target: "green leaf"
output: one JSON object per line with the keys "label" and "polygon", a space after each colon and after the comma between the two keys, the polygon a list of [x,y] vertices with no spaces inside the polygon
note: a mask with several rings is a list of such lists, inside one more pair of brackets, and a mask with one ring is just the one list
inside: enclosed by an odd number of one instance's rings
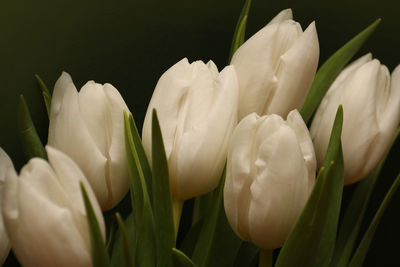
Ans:
{"label": "green leaf", "polygon": [[214,205],[213,200],[213,192],[209,192],[211,193],[204,194],[195,198],[194,203],[192,221],[192,225],[196,224],[199,221],[210,212],[212,206]]}
{"label": "green leaf", "polygon": [[348,42],[336,52],[321,66],[316,75],[300,112],[305,122],[308,123],[315,110],[318,106],[329,87],[339,74],[343,68],[355,54],[375,30],[380,23],[381,19],[378,19],[364,30]]}
{"label": "green leaf", "polygon": [[124,223],[119,213],[116,213],[116,217],[118,222],[121,239],[123,247],[124,265],[127,267],[133,267],[133,263],[132,250]]}
{"label": "green leaf", "polygon": [[135,226],[137,227],[135,248],[135,265],[140,266],[155,266],[156,258],[156,246],[154,236],[155,225],[154,220],[153,213],[148,192],[147,186],[133,139],[133,133],[132,133],[128,115],[124,111],[125,138],[128,166],[130,177],[130,185]]}
{"label": "green leaf", "polygon": [[20,95],[18,107],[18,124],[19,136],[21,144],[22,149],[26,159],[28,160],[34,157],[39,157],[47,160],[47,155],[45,150],[38,135],[35,127],[32,121],[31,116],[23,95]]}
{"label": "green leaf", "polygon": [[224,209],[223,202],[223,190],[225,179],[225,170],[224,170],[218,187],[213,193],[213,205],[210,212],[204,218],[204,222],[201,229],[192,255],[192,259],[195,264],[201,267],[204,266],[233,266],[234,257],[231,256],[236,254],[240,247],[241,241],[233,232],[227,220]]}
{"label": "green leaf", "polygon": [[42,92],[42,96],[43,96],[47,112],[49,118],[50,118],[51,102],[51,94],[47,87],[40,77],[38,76],[40,75],[35,74],[35,77]]}
{"label": "green leaf", "polygon": [[398,174],[397,178],[396,178],[385,197],[381,204],[372,221],[362,239],[359,246],[356,251],[348,267],[359,267],[363,266],[363,263],[367,254],[368,250],[380,221],[389,204],[394,196],[400,184],[400,174]]}
{"label": "green leaf", "polygon": [[136,151],[140,164],[144,178],[146,182],[148,192],[151,203],[152,201],[152,175],[149,163],[146,155],[144,149],[143,145],[132,114],[130,114],[129,117],[129,122],[131,134],[132,134],[132,138]]}
{"label": "green leaf", "polygon": [[323,166],[319,172],[315,185],[306,205],[291,231],[279,255],[275,267],[288,266],[328,266],[332,257],[335,241],[343,187],[343,177],[344,173],[343,166],[343,159],[341,145],[341,134],[343,119],[343,111],[341,105],[337,112],[332,131],[331,136]]}
{"label": "green leaf", "polygon": [[231,60],[233,55],[238,48],[244,43],[246,26],[247,22],[248,15],[251,4],[251,0],[246,0],[246,1],[243,7],[236,26],[233,38],[230,52],[229,57],[229,63]]}
{"label": "green leaf", "polygon": [[173,266],[176,267],[195,267],[196,265],[192,262],[188,256],[181,251],[175,248],[172,248],[172,254]]}
{"label": "green leaf", "polygon": [[252,244],[253,243],[245,242],[243,241],[237,254],[235,258],[234,265],[232,266],[236,267],[251,266],[253,262],[257,262],[258,260],[259,248]]}
{"label": "green leaf", "polygon": [[83,198],[85,206],[90,235],[91,245],[92,262],[94,267],[106,267],[110,266],[110,261],[105,244],[98,222],[91,203],[87,194],[87,192],[82,182],[81,181],[80,185]]}
{"label": "green leaf", "polygon": [[[111,265],[117,267],[123,266],[124,264],[124,247],[122,237],[120,231],[116,234],[115,242],[113,248],[111,260]],[[136,234],[133,214],[132,213],[126,218],[125,222],[126,236],[127,237],[132,256],[133,260],[135,257],[135,253],[134,255],[136,244],[135,246],[136,240]]]}
{"label": "green leaf", "polygon": [[399,135],[400,131],[400,128],[398,128],[391,145],[383,158],[375,169],[366,177],[358,183],[351,200],[344,214],[342,222],[339,231],[334,254],[331,264],[332,267],[337,266],[346,267],[353,252],[356,240],[359,233],[361,224],[370,198],[382,168],[389,153],[390,149]]}
{"label": "green leaf", "polygon": [[157,247],[157,266],[172,266],[172,248],[175,247],[175,235],[170,188],[169,179],[168,165],[163,142],[160,126],[156,111],[154,108],[152,115],[152,161],[153,179],[152,183],[153,195],[153,207],[155,223],[155,232]]}

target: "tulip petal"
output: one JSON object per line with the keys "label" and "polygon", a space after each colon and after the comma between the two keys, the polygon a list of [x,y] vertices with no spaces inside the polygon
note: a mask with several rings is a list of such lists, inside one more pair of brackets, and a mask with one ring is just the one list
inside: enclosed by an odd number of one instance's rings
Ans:
{"label": "tulip petal", "polygon": [[291,9],[289,8],[283,10],[272,19],[267,25],[273,24],[276,23],[280,23],[286,20],[292,20],[293,18],[293,14]]}
{"label": "tulip petal", "polygon": [[248,213],[250,241],[265,249],[277,248],[282,246],[294,222],[304,206],[307,200],[309,193],[309,181],[308,172],[304,164],[302,152],[297,140],[296,134],[281,118],[276,115],[270,115],[260,127],[255,146],[257,149],[255,156],[256,160],[253,164],[255,169],[253,174],[256,178],[251,185],[250,189],[251,199]]}
{"label": "tulip petal", "polygon": [[7,235],[3,220],[2,209],[2,205],[4,182],[9,169],[14,170],[14,167],[11,160],[2,148],[0,146],[0,265],[2,265],[6,259],[9,253],[11,247],[10,244],[9,239]]}
{"label": "tulip petal", "polygon": [[201,75],[201,77],[210,82],[199,88],[193,85],[187,97],[187,110],[185,123],[178,124],[176,140],[174,148],[169,160],[171,168],[171,173],[176,174],[176,177],[171,177],[175,185],[176,190],[175,195],[182,199],[186,199],[209,192],[217,186],[223,167],[225,160],[224,156],[227,152],[227,148],[231,133],[237,122],[238,85],[234,68],[228,65],[220,74],[219,78],[215,80],[207,75]]}
{"label": "tulip petal", "polygon": [[78,94],[70,76],[64,72],[56,83],[53,93],[49,130],[48,144],[62,151],[75,160],[82,170],[88,179],[102,207],[106,207],[108,193],[105,176],[105,171],[107,159],[98,148],[87,128],[80,112],[79,99]]}
{"label": "tulip petal", "polygon": [[319,56],[319,46],[315,23],[314,21],[309,26],[280,58],[279,66],[277,68],[276,75],[278,79],[278,86],[269,104],[263,112],[263,114],[277,114],[283,117],[286,117],[289,111],[295,109],[300,109],[303,104],[316,72]]}

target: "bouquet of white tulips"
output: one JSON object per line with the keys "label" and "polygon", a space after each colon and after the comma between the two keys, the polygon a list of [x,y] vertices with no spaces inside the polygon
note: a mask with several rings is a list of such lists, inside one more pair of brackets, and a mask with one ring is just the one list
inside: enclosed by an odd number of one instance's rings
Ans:
{"label": "bouquet of white tulips", "polygon": [[[389,151],[400,131],[400,66],[391,72],[369,53],[350,63],[352,58],[381,22],[376,21],[348,42],[328,59],[318,70],[319,45],[315,21],[304,30],[294,19],[290,9],[282,10],[261,30],[245,41],[245,30],[251,0],[246,0],[238,21],[233,39],[229,64],[220,71],[214,62],[180,60],[160,77],[148,107],[141,134],[137,128],[131,111],[116,88],[110,84],[99,84],[89,80],[78,92],[70,75],[63,71],[51,93],[43,81],[36,75],[50,119],[47,145],[41,143],[23,96],[18,107],[19,136],[28,162],[18,173],[7,153],[0,148],[0,265],[5,261],[11,249],[22,266],[82,266],[107,267],[111,266],[142,267],[286,266],[362,266],[381,217],[400,184],[400,175],[397,176],[366,231],[361,233],[360,228],[372,192]],[[342,204],[343,187],[358,182],[347,206]]]}

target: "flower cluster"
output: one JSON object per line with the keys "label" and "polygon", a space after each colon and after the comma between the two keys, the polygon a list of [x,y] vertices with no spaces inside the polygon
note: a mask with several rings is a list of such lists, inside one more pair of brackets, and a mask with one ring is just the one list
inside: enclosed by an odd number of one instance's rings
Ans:
{"label": "flower cluster", "polygon": [[[171,196],[173,200],[183,201],[209,193],[218,186],[225,166],[226,174],[223,192],[223,203],[229,224],[238,236],[264,250],[270,250],[282,247],[313,191],[317,171],[322,165],[326,154],[337,108],[342,104],[344,112],[342,135],[345,185],[355,183],[371,172],[382,158],[390,143],[400,122],[400,66],[391,73],[368,53],[346,67],[331,85],[316,112],[309,131],[299,111],[302,107],[316,73],[319,55],[319,47],[315,21],[304,30],[292,19],[292,10],[288,9],[281,12],[262,29],[241,45],[234,54],[229,66],[220,71],[211,60],[206,64],[201,61],[191,63],[185,58],[168,69],[159,79],[148,107],[142,130],[142,141],[149,165],[153,168],[153,111],[157,111],[168,168]],[[51,102],[48,142],[46,148],[48,160],[33,158],[17,173],[6,153],[0,149],[0,263],[4,261],[11,248],[23,266],[92,266],[90,231],[80,185],[86,188],[104,239],[105,226],[102,212],[116,207],[129,190],[130,182],[124,116],[129,110],[121,95],[111,84],[102,85],[89,80],[78,92],[69,74],[63,73],[55,84]]]}

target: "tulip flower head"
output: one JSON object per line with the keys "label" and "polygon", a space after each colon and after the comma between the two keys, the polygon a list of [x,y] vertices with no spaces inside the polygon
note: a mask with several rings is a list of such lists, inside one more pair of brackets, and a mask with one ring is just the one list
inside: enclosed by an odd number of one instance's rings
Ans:
{"label": "tulip flower head", "polygon": [[297,110],[292,110],[285,121],[279,116],[274,114],[261,117],[254,113],[247,116],[239,123],[233,134],[228,152],[226,180],[224,190],[224,201],[225,211],[229,222],[235,232],[243,239],[254,244],[263,249],[268,250],[274,249],[282,246],[296,220],[303,208],[313,188],[315,179],[316,163],[312,142],[307,127]]}
{"label": "tulip flower head", "polygon": [[343,108],[343,126],[341,138],[342,142],[344,162],[344,181],[345,185],[356,182],[371,172],[381,159],[392,140],[400,121],[400,66],[394,70],[391,77],[386,66],[380,64],[377,59],[372,59],[371,54],[367,54],[354,62],[344,69],[331,86],[322,101],[314,117],[310,130],[315,147],[318,164],[321,165],[325,156],[337,107],[341,104]]}
{"label": "tulip flower head", "polygon": [[239,120],[251,113],[255,112],[260,115],[269,114],[277,114],[285,118],[292,109],[300,109],[304,101],[312,82],[317,69],[319,54],[319,46],[315,23],[311,23],[307,29],[303,32],[300,24],[292,20],[292,12],[289,8],[281,12],[269,23],[239,47],[232,58],[231,64],[235,66],[237,73],[239,84]]}
{"label": "tulip flower head", "polygon": [[87,221],[86,212],[80,188],[80,182],[85,186],[104,238],[105,232],[103,217],[95,196],[88,182],[79,167],[65,154],[47,145],[46,149],[48,154],[49,162],[38,158],[33,158],[22,169],[18,176],[13,168],[8,168],[4,188],[4,193],[2,206],[4,221],[14,252],[22,266],[35,266],[85,267],[92,266],[91,255],[90,234]]}
{"label": "tulip flower head", "polygon": [[117,90],[110,84],[101,85],[91,81],[87,82],[78,93],[70,76],[64,72],[56,83],[52,97],[49,131],[48,144],[62,151],[72,158],[82,170],[89,181],[103,210],[107,210],[113,207],[122,199],[129,189],[129,178],[126,155],[125,146],[123,111],[130,112],[123,99]]}
{"label": "tulip flower head", "polygon": [[7,172],[9,168],[14,168],[11,160],[1,147],[0,150],[0,266],[2,266],[8,255],[10,250],[10,244],[9,239],[7,235],[3,220],[2,211],[1,213],[2,207],[2,197],[4,193],[3,191],[4,183]]}
{"label": "tulip flower head", "polygon": [[148,108],[144,122],[142,135],[144,148],[151,163],[151,125],[152,111],[156,108],[159,119],[169,168],[171,191],[174,198],[185,200],[209,192],[217,186],[225,161],[229,139],[237,121],[238,84],[235,69],[230,65],[219,73],[215,64],[211,61],[206,64],[200,61],[192,62],[191,65],[186,58],[177,63],[165,72],[158,81]]}

